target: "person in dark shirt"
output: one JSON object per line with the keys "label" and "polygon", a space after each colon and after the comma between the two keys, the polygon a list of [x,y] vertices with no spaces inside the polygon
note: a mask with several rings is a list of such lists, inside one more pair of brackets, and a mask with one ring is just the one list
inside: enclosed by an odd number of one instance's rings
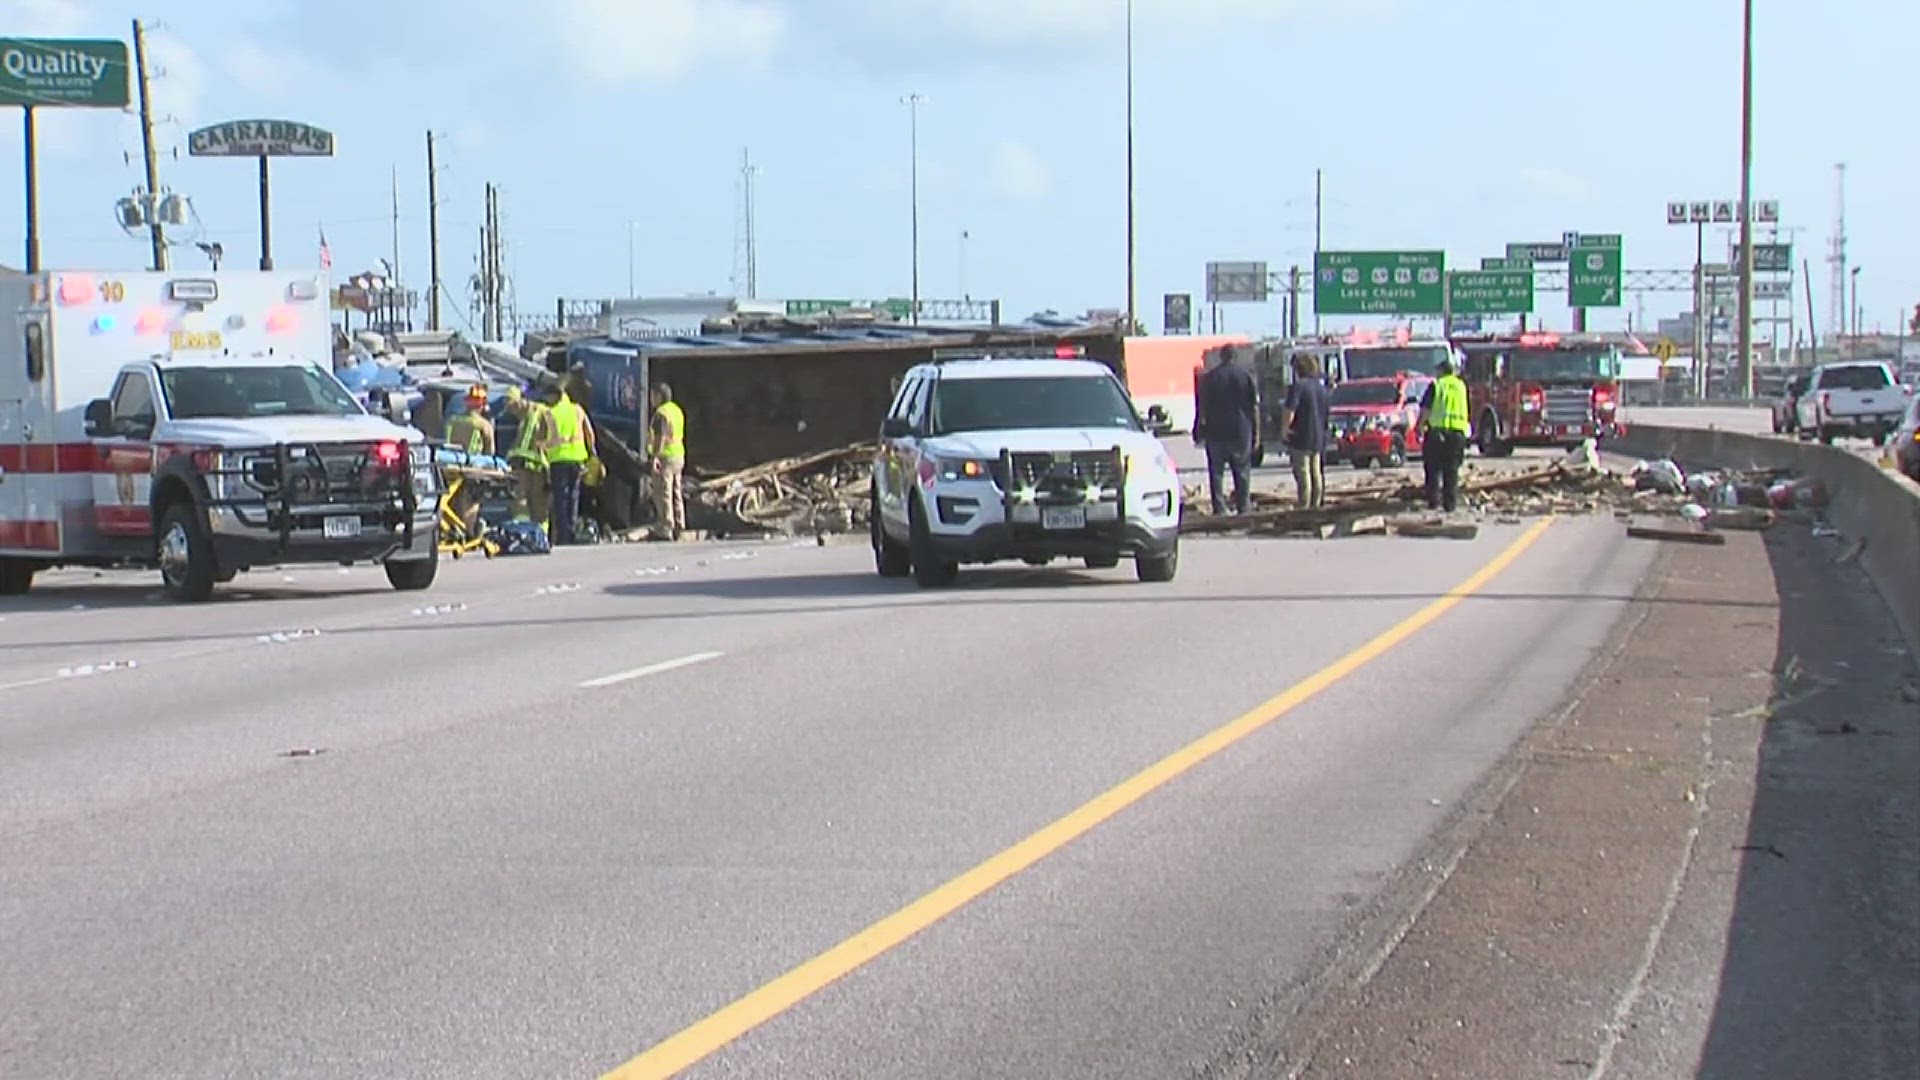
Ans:
{"label": "person in dark shirt", "polygon": [[1219,365],[1198,375],[1194,438],[1207,452],[1212,512],[1217,515],[1227,513],[1223,493],[1226,472],[1232,471],[1234,512],[1245,513],[1250,509],[1250,477],[1253,449],[1259,439],[1259,401],[1257,381],[1250,367],[1241,362],[1233,345],[1223,346]]}
{"label": "person in dark shirt", "polygon": [[1301,352],[1292,358],[1293,379],[1282,411],[1282,425],[1298,493],[1299,507],[1318,508],[1325,504],[1324,456],[1328,437],[1329,403],[1327,388],[1321,377],[1318,357]]}

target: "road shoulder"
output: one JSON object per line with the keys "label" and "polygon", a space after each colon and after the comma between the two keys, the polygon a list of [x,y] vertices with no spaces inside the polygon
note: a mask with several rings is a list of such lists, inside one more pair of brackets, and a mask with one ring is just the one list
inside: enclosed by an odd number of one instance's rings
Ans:
{"label": "road shoulder", "polygon": [[1311,1077],[1905,1075],[1920,1040],[1920,900],[1912,887],[1920,867],[1920,711],[1911,702],[1914,669],[1884,607],[1855,572],[1834,568],[1831,548],[1790,522],[1768,537],[1736,534],[1726,548],[1675,547],[1656,568],[1610,654],[1563,715],[1538,727],[1480,798],[1421,868],[1411,917],[1371,930],[1371,941],[1279,1040],[1228,1073]]}

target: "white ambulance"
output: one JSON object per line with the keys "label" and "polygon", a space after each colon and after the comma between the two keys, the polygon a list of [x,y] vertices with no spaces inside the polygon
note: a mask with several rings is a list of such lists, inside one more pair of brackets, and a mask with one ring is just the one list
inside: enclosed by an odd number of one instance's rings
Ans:
{"label": "white ambulance", "polygon": [[0,280],[0,319],[7,342],[0,346],[0,594],[24,594],[41,569],[63,565],[156,567],[171,597],[203,601],[218,583],[250,568],[301,563],[379,561],[397,590],[426,589],[435,577],[438,481],[427,442],[419,431],[366,411],[332,374],[327,279],[314,272],[222,271],[213,273],[52,271]]}

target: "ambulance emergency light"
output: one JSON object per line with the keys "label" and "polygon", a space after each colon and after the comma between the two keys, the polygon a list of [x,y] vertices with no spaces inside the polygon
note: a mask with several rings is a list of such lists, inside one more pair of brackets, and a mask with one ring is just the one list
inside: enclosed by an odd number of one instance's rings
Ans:
{"label": "ambulance emergency light", "polygon": [[175,302],[204,304],[218,300],[218,287],[215,281],[208,279],[176,279],[168,282],[167,297]]}

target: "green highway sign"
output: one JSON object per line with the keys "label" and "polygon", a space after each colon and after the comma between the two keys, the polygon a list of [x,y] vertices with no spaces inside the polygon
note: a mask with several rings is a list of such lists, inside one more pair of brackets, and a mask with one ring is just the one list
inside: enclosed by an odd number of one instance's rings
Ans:
{"label": "green highway sign", "polygon": [[[1790,244],[1764,243],[1754,245],[1754,271],[1768,273],[1791,272],[1792,260]],[[1739,267],[1742,257],[1742,250],[1736,242],[1732,249],[1731,266]]]}
{"label": "green highway sign", "polygon": [[787,317],[796,318],[814,316],[850,309],[856,306],[855,302],[850,300],[815,299],[785,300],[785,309]]}
{"label": "green highway sign", "polygon": [[1455,315],[1508,315],[1532,313],[1534,306],[1534,275],[1530,269],[1485,271],[1456,271],[1449,274],[1450,312]]}
{"label": "green highway sign", "polygon": [[1516,270],[1529,271],[1533,270],[1533,263],[1531,259],[1510,257],[1486,257],[1481,260],[1481,271],[1512,271]]}
{"label": "green highway sign", "polygon": [[0,106],[110,108],[126,108],[130,101],[128,49],[122,41],[82,39],[0,38]]}
{"label": "green highway sign", "polygon": [[1576,235],[1572,237],[1576,242],[1569,252],[1569,306],[1574,308],[1623,307],[1623,252],[1619,235]]}
{"label": "green highway sign", "polygon": [[1607,250],[1620,250],[1623,246],[1623,236],[1619,234],[1589,234],[1569,233],[1568,249]]}
{"label": "green highway sign", "polygon": [[1314,301],[1314,313],[1337,315],[1439,315],[1444,313],[1445,252],[1441,251],[1367,251],[1363,252],[1320,252],[1316,254]]}
{"label": "green highway sign", "polygon": [[1509,260],[1524,259],[1529,264],[1555,264],[1568,262],[1568,246],[1560,243],[1509,243],[1506,247],[1506,256]]}

